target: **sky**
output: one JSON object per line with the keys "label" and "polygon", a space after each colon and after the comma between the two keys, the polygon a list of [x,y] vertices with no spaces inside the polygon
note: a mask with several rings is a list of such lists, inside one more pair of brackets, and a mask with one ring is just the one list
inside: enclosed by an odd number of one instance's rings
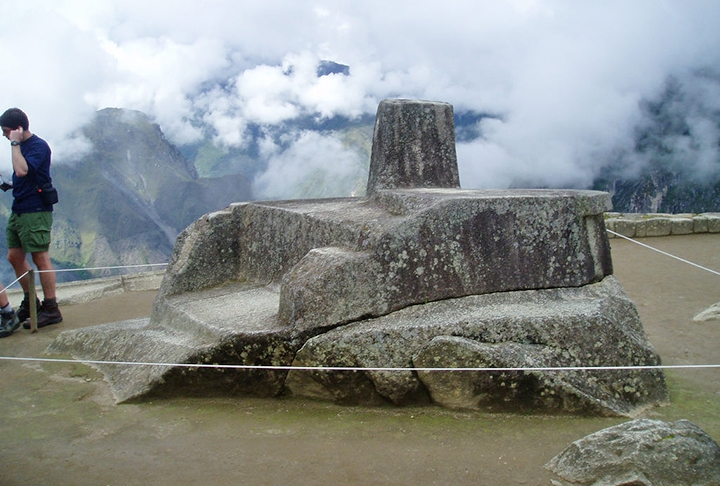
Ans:
{"label": "sky", "polygon": [[[676,142],[690,153],[688,159],[701,170],[717,170],[719,129],[705,118],[720,110],[719,83],[698,82],[693,73],[700,69],[720,70],[720,3],[716,0],[446,0],[442,2],[425,0],[266,0],[262,2],[242,0],[28,0],[0,3],[0,56],[4,81],[0,93],[0,108],[18,106],[29,114],[32,130],[52,144],[55,164],[76,160],[88,147],[77,131],[99,108],[118,107],[143,111],[154,119],[171,142],[181,146],[211,134],[219,147],[241,147],[249,141],[248,125],[274,126],[307,114],[321,119],[341,115],[351,118],[374,113],[383,98],[409,98],[448,102],[458,111],[493,114],[480,123],[482,137],[456,147],[463,188],[504,188],[523,180],[547,186],[588,186],[606,161],[632,153],[634,127],[643,122],[640,101],[660,96],[670,75],[683,82],[695,105],[692,122],[693,143]],[[295,168],[351,164],[340,143],[325,136],[296,132],[282,148],[267,139],[267,172],[260,178],[270,186]],[[316,76],[319,60],[330,60],[350,66],[350,75]],[[0,157],[0,172],[8,171],[9,155]]]}

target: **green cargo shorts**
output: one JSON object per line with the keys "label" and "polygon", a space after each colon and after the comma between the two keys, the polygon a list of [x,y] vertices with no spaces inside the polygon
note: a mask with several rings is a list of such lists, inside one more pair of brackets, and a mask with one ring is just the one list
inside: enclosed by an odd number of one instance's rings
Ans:
{"label": "green cargo shorts", "polygon": [[44,252],[49,251],[53,213],[48,211],[43,212],[38,212],[18,214],[12,213],[7,223],[6,230],[7,248],[22,248],[24,252],[29,253]]}

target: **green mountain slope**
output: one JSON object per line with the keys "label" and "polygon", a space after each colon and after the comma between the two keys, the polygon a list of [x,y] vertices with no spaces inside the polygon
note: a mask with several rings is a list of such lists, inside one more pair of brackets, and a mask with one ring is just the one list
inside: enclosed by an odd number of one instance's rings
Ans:
{"label": "green mountain slope", "polygon": [[[233,202],[250,200],[252,195],[250,182],[241,175],[229,175],[213,178],[200,178],[194,166],[172,145],[166,140],[159,128],[140,112],[118,109],[105,109],[98,112],[93,121],[82,130],[92,145],[92,151],[73,164],[54,164],[52,168],[53,181],[60,194],[60,202],[55,207],[51,255],[57,268],[88,268],[165,262],[169,259],[177,234],[203,214],[224,208]],[[93,276],[118,274],[114,269],[74,272],[58,272],[58,280],[63,281]],[[9,192],[1,201],[0,218],[7,221],[11,199]],[[8,264],[0,273],[5,283],[15,279]],[[6,250],[3,237],[0,251]]]}

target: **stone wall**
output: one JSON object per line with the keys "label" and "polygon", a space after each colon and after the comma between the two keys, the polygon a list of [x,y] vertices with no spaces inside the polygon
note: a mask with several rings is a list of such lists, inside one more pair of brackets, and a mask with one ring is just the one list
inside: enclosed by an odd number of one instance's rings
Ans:
{"label": "stone wall", "polygon": [[[703,233],[720,233],[720,213],[682,214],[648,213],[622,213],[606,212],[605,217],[605,224],[607,229],[627,237],[635,237],[635,238]],[[612,233],[608,233],[609,238],[616,237]]]}

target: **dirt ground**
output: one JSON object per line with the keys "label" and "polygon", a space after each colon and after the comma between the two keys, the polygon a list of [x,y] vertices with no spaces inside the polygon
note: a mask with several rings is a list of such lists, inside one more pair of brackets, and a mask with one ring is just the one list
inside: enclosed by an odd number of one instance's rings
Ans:
{"label": "dirt ground", "polygon": [[[191,485],[202,484],[405,485],[549,485],[553,476],[541,467],[573,441],[628,419],[456,412],[432,407],[349,407],[298,399],[174,399],[140,404],[116,405],[101,374],[82,364],[0,360],[0,485]],[[695,322],[691,318],[720,300],[720,277],[623,240],[613,239],[611,243],[616,275],[638,307],[645,329],[666,364],[720,364],[720,321]],[[63,308],[64,322],[32,334],[22,329],[0,342],[0,357],[43,357],[46,346],[63,330],[149,315],[154,292],[134,292]],[[686,418],[720,440],[720,368],[666,371],[672,404],[645,412],[642,416],[669,421]],[[640,241],[720,272],[720,235],[690,235],[644,239]]]}

